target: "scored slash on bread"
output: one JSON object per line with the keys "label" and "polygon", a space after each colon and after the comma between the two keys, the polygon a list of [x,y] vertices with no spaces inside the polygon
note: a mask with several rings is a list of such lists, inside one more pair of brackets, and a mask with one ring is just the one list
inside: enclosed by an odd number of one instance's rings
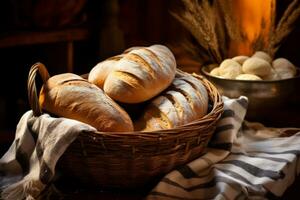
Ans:
{"label": "scored slash on bread", "polygon": [[103,89],[104,82],[110,72],[114,69],[113,67],[123,56],[123,54],[115,56],[114,56],[107,59],[99,63],[94,67],[92,69],[89,74],[88,78],[89,82],[93,83],[99,87],[99,88]]}
{"label": "scored slash on bread", "polygon": [[201,118],[202,117],[207,114],[208,106],[208,93],[205,87],[200,80],[189,74],[177,73],[175,78],[169,87],[162,93],[150,101],[143,114],[135,123],[134,121],[135,130],[140,131],[152,131],[157,130],[174,128],[188,123]]}
{"label": "scored slash on bread", "polygon": [[115,102],[98,87],[77,75],[69,73],[52,76],[45,84],[44,84],[40,92],[39,100],[40,106],[42,109],[58,116],[64,117],[77,120],[88,124],[94,127],[99,131],[108,132],[128,132],[133,131],[133,126],[132,121],[128,114]]}
{"label": "scored slash on bread", "polygon": [[169,86],[174,78],[176,70],[176,61],[173,54],[166,46],[160,45],[153,45],[149,47],[136,47],[126,50],[125,52],[115,59],[108,59],[96,65],[90,72],[88,80],[104,90],[111,98],[120,102],[127,103],[138,103],[146,101],[157,95]]}
{"label": "scored slash on bread", "polygon": [[[40,92],[39,102],[42,109],[58,116],[74,119],[89,124],[94,127],[99,131],[110,132],[152,131],[179,127],[200,119],[207,114],[208,106],[208,93],[201,78],[181,71],[176,68],[176,61],[174,55],[166,46],[160,45],[153,45],[149,47],[135,47],[125,51],[121,54],[107,59],[97,64],[90,72],[87,80],[75,74],[67,73],[54,76],[48,79],[44,84]],[[135,106],[142,109],[135,109],[139,114],[135,116],[126,112],[134,109],[127,109],[125,104]],[[134,125],[132,120],[135,120]]]}

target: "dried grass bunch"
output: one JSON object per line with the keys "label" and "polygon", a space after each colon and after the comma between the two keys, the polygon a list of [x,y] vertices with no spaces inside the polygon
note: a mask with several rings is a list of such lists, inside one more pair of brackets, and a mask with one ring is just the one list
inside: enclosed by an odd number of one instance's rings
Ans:
{"label": "dried grass bunch", "polygon": [[[183,45],[189,51],[196,57],[201,64],[208,63],[221,63],[224,59],[228,57],[228,52],[230,41],[243,41],[246,37],[234,18],[233,9],[232,11],[233,0],[180,0],[183,4],[184,8],[183,10],[170,13],[191,33],[192,38],[186,39]],[[268,52],[273,58],[282,43],[292,31],[300,14],[300,0],[292,0],[283,14],[276,23],[276,10],[274,2],[271,6],[271,27],[269,33],[268,44],[266,49],[263,49],[265,45],[263,40],[263,36],[259,35],[252,45],[253,50],[263,50]],[[261,26],[264,26],[263,22]]]}
{"label": "dried grass bunch", "polygon": [[[290,4],[287,7],[281,17],[279,17],[274,14],[272,17],[272,25],[270,33],[270,39],[268,52],[271,56],[275,57],[274,56],[284,41],[288,36],[294,29],[296,23],[300,16],[300,0],[292,0]],[[277,16],[279,19],[277,23],[276,24],[276,20]]]}

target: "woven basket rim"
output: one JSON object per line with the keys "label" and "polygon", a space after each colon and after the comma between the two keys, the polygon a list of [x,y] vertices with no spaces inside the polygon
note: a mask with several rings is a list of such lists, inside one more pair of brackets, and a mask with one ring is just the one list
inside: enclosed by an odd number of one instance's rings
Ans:
{"label": "woven basket rim", "polygon": [[[168,129],[144,132],[140,131],[124,132],[110,132],[92,131],[88,132],[82,131],[70,145],[60,159],[60,166],[63,172],[67,173],[81,181],[87,184],[94,184],[102,186],[111,187],[133,188],[140,187],[161,176],[169,172],[176,167],[186,163],[198,157],[204,153],[208,143],[214,132],[218,120],[223,112],[224,106],[221,96],[215,86],[209,80],[202,76],[197,74],[191,74],[201,81],[206,88],[212,106],[210,110],[206,115],[199,119],[178,127]],[[35,79],[38,72],[44,83],[48,80],[49,76],[47,69],[42,63],[36,63],[31,67],[28,78],[28,99],[34,115],[39,117],[42,113],[38,103],[38,96]],[[177,73],[187,73],[177,69]]]}
{"label": "woven basket rim", "polygon": [[[199,119],[193,121],[186,124],[169,129],[158,130],[152,131],[141,131],[119,132],[107,132],[99,131],[85,132],[84,135],[89,136],[95,139],[95,137],[109,137],[122,138],[133,137],[143,139],[151,139],[151,138],[155,140],[160,139],[167,137],[178,137],[184,131],[191,130],[200,129],[203,124],[205,129],[208,123],[209,124],[213,123],[220,118],[223,111],[223,102],[221,96],[218,91],[216,87],[207,79],[203,76],[195,73],[190,74],[190,73],[179,70],[181,69],[176,69],[177,73],[193,75],[193,76],[202,81],[203,85],[206,87],[209,97],[209,98],[212,103],[212,108],[209,113],[208,113]],[[44,64],[40,63],[35,63],[31,68],[28,77],[27,88],[28,86],[28,99],[32,110],[34,115],[38,116],[42,114],[42,110],[39,106],[37,88],[36,89],[35,79],[38,72],[42,78],[44,84],[50,77],[50,76]]]}

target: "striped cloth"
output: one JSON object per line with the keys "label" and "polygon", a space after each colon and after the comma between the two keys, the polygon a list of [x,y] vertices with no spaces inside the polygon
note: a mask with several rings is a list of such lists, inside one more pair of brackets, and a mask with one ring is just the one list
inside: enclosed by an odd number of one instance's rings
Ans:
{"label": "striped cloth", "polygon": [[226,200],[237,199],[265,199],[274,198],[282,196],[285,191],[294,181],[300,170],[300,159],[298,159],[300,152],[300,134],[299,129],[289,128],[268,128],[259,123],[251,123],[244,120],[248,102],[246,97],[241,97],[237,99],[231,99],[223,97],[225,107],[224,112],[218,124],[206,154],[183,166],[167,174],[151,192],[146,199],[149,200],[193,200],[222,199]]}
{"label": "striped cloth", "polygon": [[[231,99],[223,97],[225,110],[221,118],[218,122],[216,130],[210,143],[207,153],[199,158],[167,174],[149,194],[146,199],[182,199],[186,200],[197,199],[265,199],[271,196],[281,196],[288,186],[292,184],[300,168],[298,156],[300,152],[300,136],[297,129],[288,128],[284,129],[277,129],[267,128],[258,123],[251,123],[244,121],[247,105],[247,98]],[[79,133],[95,131],[93,127],[74,120],[62,118],[54,118],[46,114],[35,118],[30,110],[22,116],[17,127],[15,139],[10,148],[0,160],[0,183],[1,199],[11,200],[28,199],[26,200],[44,199],[40,194],[50,188],[55,174],[56,162]]]}
{"label": "striped cloth", "polygon": [[45,113],[39,117],[34,117],[31,111],[27,111],[22,117],[17,126],[15,138],[10,148],[9,149],[0,160],[0,187],[1,195],[0,199],[9,200],[23,200],[44,199],[39,197],[41,193],[51,182],[55,174],[55,167],[58,160],[70,143],[72,143],[79,133],[82,133],[92,131],[96,131],[95,128],[80,122],[74,120],[63,118],[54,118]]}

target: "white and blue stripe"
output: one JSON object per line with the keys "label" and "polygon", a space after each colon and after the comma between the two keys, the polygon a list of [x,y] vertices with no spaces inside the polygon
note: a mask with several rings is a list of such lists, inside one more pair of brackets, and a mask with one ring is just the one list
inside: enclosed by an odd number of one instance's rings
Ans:
{"label": "white and blue stripe", "polygon": [[209,145],[208,152],[199,158],[166,175],[150,193],[147,197],[148,200],[160,199],[179,200],[183,199],[188,200],[217,199],[234,200],[247,199],[266,199],[280,197],[285,191],[294,181],[300,170],[300,163],[299,159],[300,151],[300,130],[290,128],[280,129],[268,128],[258,123],[251,123],[244,120],[247,108],[247,98],[243,97],[236,99],[230,99],[223,96],[224,106],[224,112],[219,122]]}

